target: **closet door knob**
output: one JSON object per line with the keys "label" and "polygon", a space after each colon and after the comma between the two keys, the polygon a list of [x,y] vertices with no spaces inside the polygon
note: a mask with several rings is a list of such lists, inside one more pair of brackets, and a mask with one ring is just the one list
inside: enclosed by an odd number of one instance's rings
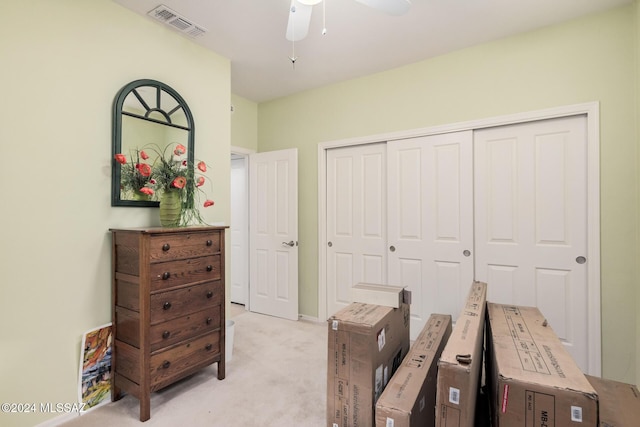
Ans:
{"label": "closet door knob", "polygon": [[464,250],[463,253],[463,254],[465,257],[469,257],[471,254],[472,253],[468,250]]}
{"label": "closet door knob", "polygon": [[576,262],[579,264],[583,264],[586,263],[586,258],[583,256],[579,256],[576,258]]}
{"label": "closet door knob", "polygon": [[391,252],[395,252],[396,249],[395,246],[394,247],[393,245],[389,247],[389,249]]}
{"label": "closet door knob", "polygon": [[327,243],[328,247],[332,247],[332,245],[333,245],[331,241],[330,241]]}

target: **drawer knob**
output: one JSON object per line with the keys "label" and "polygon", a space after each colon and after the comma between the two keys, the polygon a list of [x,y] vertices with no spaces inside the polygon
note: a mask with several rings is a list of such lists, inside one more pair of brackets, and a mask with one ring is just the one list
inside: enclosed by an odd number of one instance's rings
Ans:
{"label": "drawer knob", "polygon": [[206,320],[206,324],[209,325],[211,324],[213,319],[210,317],[209,316]]}
{"label": "drawer knob", "polygon": [[213,266],[211,265],[207,265],[206,270],[207,272],[211,272],[213,270]]}
{"label": "drawer knob", "polygon": [[207,240],[206,242],[206,246],[212,246],[213,243],[212,240]]}
{"label": "drawer knob", "polygon": [[162,276],[163,281],[164,280],[168,280],[171,276],[170,272],[164,272]]}
{"label": "drawer knob", "polygon": [[213,292],[211,291],[207,291],[206,297],[209,299],[212,298],[213,294]]}
{"label": "drawer knob", "polygon": [[206,345],[205,348],[208,351],[210,351],[212,348],[213,347],[212,344],[210,344],[210,343]]}
{"label": "drawer knob", "polygon": [[168,339],[170,336],[170,331],[164,331],[162,335],[163,339]]}
{"label": "drawer knob", "polygon": [[166,243],[162,246],[162,250],[166,252],[167,251],[169,251],[170,247],[171,246],[167,243]]}
{"label": "drawer knob", "polygon": [[164,369],[168,369],[170,367],[171,363],[170,361],[164,361],[162,365],[163,370]]}
{"label": "drawer knob", "polygon": [[171,308],[172,304],[169,302],[165,302],[163,305],[163,309],[165,310],[169,310]]}

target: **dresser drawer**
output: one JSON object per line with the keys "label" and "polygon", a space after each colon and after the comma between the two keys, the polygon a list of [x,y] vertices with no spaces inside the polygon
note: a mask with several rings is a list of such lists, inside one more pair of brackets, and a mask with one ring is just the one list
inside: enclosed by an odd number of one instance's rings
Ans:
{"label": "dresser drawer", "polygon": [[215,231],[193,231],[194,232],[169,233],[157,234],[150,236],[149,258],[152,263],[172,260],[198,257],[217,254],[221,251],[220,242],[220,233]]}
{"label": "dresser drawer", "polygon": [[201,366],[207,362],[212,360],[220,354],[220,331],[216,331],[181,344],[164,351],[151,355],[150,364],[150,371],[151,376],[150,381],[152,389],[160,388],[164,384],[171,382],[197,366]]}
{"label": "dresser drawer", "polygon": [[214,281],[170,291],[157,293],[151,295],[150,300],[150,320],[152,325],[183,316],[202,310],[215,307],[221,304],[221,281]]}
{"label": "dresser drawer", "polygon": [[152,352],[190,338],[196,336],[219,329],[221,325],[221,309],[222,305],[217,305],[216,307],[200,311],[192,314],[167,321],[150,327],[150,343]]}
{"label": "dresser drawer", "polygon": [[157,263],[151,264],[150,269],[150,276],[151,292],[166,289],[185,284],[206,281],[217,280],[221,278],[221,256],[218,254],[210,256]]}

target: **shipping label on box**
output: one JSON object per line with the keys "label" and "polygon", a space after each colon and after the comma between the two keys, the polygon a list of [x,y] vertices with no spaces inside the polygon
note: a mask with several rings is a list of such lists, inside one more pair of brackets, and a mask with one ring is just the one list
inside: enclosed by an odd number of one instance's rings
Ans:
{"label": "shipping label on box", "polygon": [[487,380],[490,390],[490,405],[493,424],[503,427],[566,426],[596,427],[598,422],[598,401],[596,392],[567,351],[538,308],[487,303]]}
{"label": "shipping label on box", "polygon": [[486,305],[487,284],[482,282],[473,282],[471,286],[464,306],[457,320],[450,337],[442,353],[438,366],[436,406],[436,425],[440,427],[474,427],[476,403],[480,380],[483,354],[484,324]]}
{"label": "shipping label on box", "polygon": [[362,303],[353,303],[332,316],[328,321],[327,415],[327,427],[372,427],[374,420],[374,410],[376,401],[382,393],[389,380],[408,352],[409,348],[409,305],[403,304],[398,308]]}
{"label": "shipping label on box", "polygon": [[399,368],[393,376],[376,404],[375,417],[375,427],[413,427],[434,425],[437,371],[437,363],[451,333],[452,325],[451,315],[432,314],[401,364]]}

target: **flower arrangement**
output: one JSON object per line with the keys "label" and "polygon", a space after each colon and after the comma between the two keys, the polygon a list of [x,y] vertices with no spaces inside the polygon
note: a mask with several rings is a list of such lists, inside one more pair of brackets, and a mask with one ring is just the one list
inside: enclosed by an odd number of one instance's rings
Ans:
{"label": "flower arrangement", "polygon": [[[194,165],[190,164],[186,155],[187,151],[185,145],[179,144],[170,144],[161,149],[157,145],[151,144],[139,149],[134,149],[131,154],[131,162],[127,162],[125,154],[115,154],[115,160],[121,165],[121,190],[127,194],[131,194],[138,200],[162,200],[164,195],[178,193],[180,204],[180,219],[177,225],[184,226],[195,222],[204,223],[196,204],[202,194],[205,194],[205,201],[201,205],[206,208],[214,205],[214,201],[206,198],[207,197],[202,188],[207,181],[204,173],[208,172],[205,161],[199,161]],[[155,158],[149,163],[151,157],[149,153]]]}

